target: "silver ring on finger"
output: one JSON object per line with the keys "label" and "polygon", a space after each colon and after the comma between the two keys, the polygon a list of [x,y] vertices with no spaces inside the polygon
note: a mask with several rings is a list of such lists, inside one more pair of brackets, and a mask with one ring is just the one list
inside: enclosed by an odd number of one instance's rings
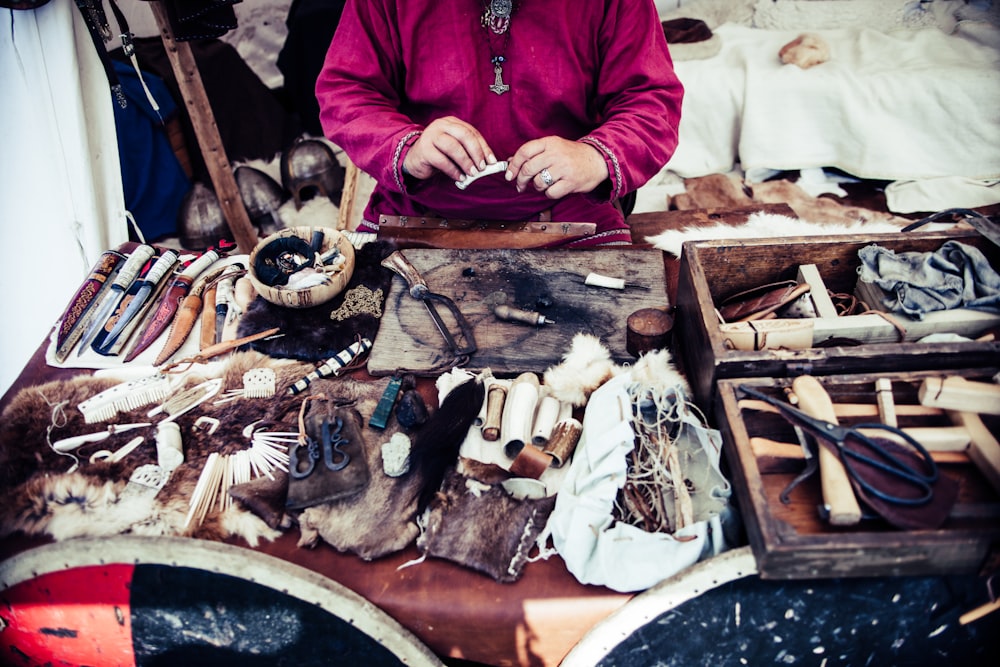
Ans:
{"label": "silver ring on finger", "polygon": [[554,182],[554,180],[547,168],[543,168],[538,174],[544,184],[547,188],[551,186]]}

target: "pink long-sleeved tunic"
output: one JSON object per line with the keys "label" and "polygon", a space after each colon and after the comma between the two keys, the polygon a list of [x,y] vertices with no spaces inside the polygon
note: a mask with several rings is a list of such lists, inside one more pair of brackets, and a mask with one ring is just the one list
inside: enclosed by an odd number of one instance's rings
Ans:
{"label": "pink long-sleeved tunic", "polygon": [[[376,221],[379,214],[498,220],[530,220],[549,208],[555,221],[597,222],[599,242],[628,241],[627,227],[613,201],[645,183],[666,163],[676,147],[683,89],[676,76],[652,0],[518,0],[507,35],[492,35],[480,25],[483,0],[349,0],[315,86],[324,133],[361,169],[378,181],[365,213],[365,221]],[[421,182],[403,175],[402,166],[406,152],[429,121],[448,115],[467,121],[482,133],[499,160],[511,157],[524,142],[551,135],[587,142],[603,154],[611,179],[593,193],[573,195],[554,201],[531,188],[520,194],[500,173],[483,178],[462,191],[443,173]],[[489,88],[496,82],[492,58],[503,55],[503,81],[511,89],[499,96]]]}

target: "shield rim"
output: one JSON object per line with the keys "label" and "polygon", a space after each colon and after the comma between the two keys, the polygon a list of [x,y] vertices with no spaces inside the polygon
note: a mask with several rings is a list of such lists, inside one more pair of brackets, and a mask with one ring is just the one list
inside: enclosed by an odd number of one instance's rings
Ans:
{"label": "shield rim", "polygon": [[285,560],[236,545],[188,538],[121,535],[111,537],[70,539],[28,549],[0,563],[0,592],[49,573],[76,568],[117,564],[190,567],[242,579],[314,604],[372,638],[409,666],[444,667],[444,663],[409,631],[370,601],[344,586],[313,571]]}

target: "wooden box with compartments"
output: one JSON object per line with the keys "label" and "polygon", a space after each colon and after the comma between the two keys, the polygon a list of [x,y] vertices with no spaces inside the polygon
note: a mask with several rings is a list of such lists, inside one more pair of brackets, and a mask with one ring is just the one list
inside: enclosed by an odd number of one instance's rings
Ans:
{"label": "wooden box with compartments", "polygon": [[[850,236],[826,236],[737,240],[692,241],[685,243],[681,254],[676,299],[675,352],[688,377],[698,403],[711,414],[718,381],[735,378],[785,378],[806,373],[819,376],[846,373],[971,369],[1000,365],[1000,345],[994,333],[1000,328],[1000,315],[981,310],[957,308],[928,313],[920,319],[903,314],[881,312],[864,289],[859,290],[860,250],[873,245],[899,253],[938,253],[948,241],[977,249],[995,271],[1000,265],[1000,249],[971,228],[942,231]],[[806,284],[809,312],[792,317],[780,310],[769,318],[744,321],[723,320],[719,310],[725,303],[783,282],[793,286]],[[938,334],[934,343],[924,338],[930,334]]]}
{"label": "wooden box with compartments", "polygon": [[[996,367],[954,372],[932,371],[720,380],[715,415],[724,439],[723,451],[747,535],[763,578],[779,579],[977,573],[996,568],[1000,550],[1000,388],[993,381]],[[815,421],[799,420],[803,413],[841,428],[851,455],[841,456],[818,444],[823,438],[813,438]],[[923,453],[892,431],[871,424],[893,425],[923,446]],[[889,465],[891,470],[875,470],[864,457]],[[880,458],[883,453],[892,454],[896,461]],[[857,432],[871,443],[855,440]]]}

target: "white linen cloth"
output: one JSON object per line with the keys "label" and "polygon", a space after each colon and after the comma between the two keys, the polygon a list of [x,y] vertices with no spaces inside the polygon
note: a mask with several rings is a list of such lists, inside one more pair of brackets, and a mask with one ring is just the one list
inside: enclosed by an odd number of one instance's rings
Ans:
{"label": "white linen cloth", "polygon": [[[570,468],[559,490],[555,507],[537,543],[543,544],[548,536],[570,571],[581,583],[603,585],[617,591],[626,592],[644,590],[695,563],[703,557],[720,554],[726,547],[721,520],[718,515],[679,530],[672,534],[647,532],[635,526],[614,520],[612,514],[615,499],[626,481],[627,455],[633,447],[635,436],[631,422],[631,406],[627,391],[632,375],[628,371],[610,380],[595,391],[588,401],[583,424],[583,432]],[[712,431],[717,439],[705,448],[713,465],[718,467],[721,439],[717,431]]]}
{"label": "white linen cloth", "polygon": [[799,35],[801,31],[760,29],[725,23],[715,31],[722,39],[721,52],[712,58],[676,62],[675,68],[686,89],[678,149],[666,167],[685,178],[730,171],[737,162],[747,171],[758,169],[791,170],[834,166],[860,178],[895,181],[951,177],[978,179],[1000,178],[1000,31],[986,23],[962,22],[950,36],[937,28],[885,32],[864,28],[814,31],[830,44],[831,60],[806,70],[779,62],[778,50]]}

